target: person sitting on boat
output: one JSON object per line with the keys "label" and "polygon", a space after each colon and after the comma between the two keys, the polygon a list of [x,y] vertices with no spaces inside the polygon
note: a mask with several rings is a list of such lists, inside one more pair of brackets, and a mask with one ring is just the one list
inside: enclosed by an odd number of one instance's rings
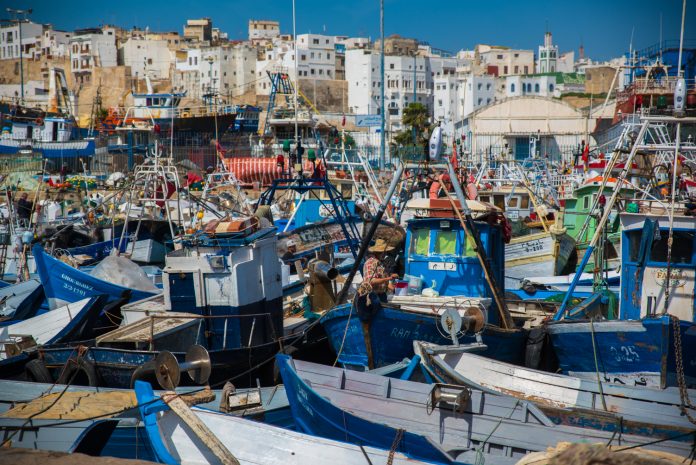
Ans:
{"label": "person sitting on boat", "polygon": [[370,254],[363,267],[363,281],[371,286],[372,292],[383,302],[387,302],[387,291],[393,291],[394,287],[391,280],[398,278],[398,274],[394,273],[387,275],[385,268],[383,264],[384,254],[394,250],[394,246],[389,245],[385,240],[380,238],[376,240],[375,244],[368,249]]}
{"label": "person sitting on boat", "polygon": [[446,192],[445,187],[449,190],[451,190],[451,182],[450,178],[448,174],[446,174],[437,176],[436,180],[432,182],[429,191],[429,198],[434,199],[446,197]]}

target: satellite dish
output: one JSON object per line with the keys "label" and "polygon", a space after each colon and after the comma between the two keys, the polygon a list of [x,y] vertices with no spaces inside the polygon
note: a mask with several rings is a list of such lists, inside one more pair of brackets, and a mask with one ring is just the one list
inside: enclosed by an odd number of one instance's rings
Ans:
{"label": "satellite dish", "polygon": [[440,157],[442,150],[442,128],[439,126],[433,130],[429,142],[429,156],[431,160],[436,160]]}

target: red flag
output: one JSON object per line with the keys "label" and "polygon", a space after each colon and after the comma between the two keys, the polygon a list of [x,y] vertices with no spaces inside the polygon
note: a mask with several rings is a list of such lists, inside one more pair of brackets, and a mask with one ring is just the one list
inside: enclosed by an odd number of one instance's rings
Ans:
{"label": "red flag", "polygon": [[342,118],[342,126],[345,126],[346,124],[346,120],[345,113]]}
{"label": "red flag", "polygon": [[584,167],[584,171],[588,171],[589,157],[589,144],[586,144],[584,148],[582,155],[582,158]]}
{"label": "red flag", "polygon": [[458,167],[458,163],[456,147],[456,138],[453,138],[452,150],[451,163],[455,171]]}

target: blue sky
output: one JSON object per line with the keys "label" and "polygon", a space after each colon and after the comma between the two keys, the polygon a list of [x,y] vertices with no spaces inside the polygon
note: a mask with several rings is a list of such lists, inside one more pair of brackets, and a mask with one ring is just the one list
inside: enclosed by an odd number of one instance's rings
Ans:
{"label": "blue sky", "polygon": [[[477,43],[488,43],[536,50],[548,25],[561,51],[576,50],[582,41],[587,55],[597,59],[606,59],[627,52],[633,28],[635,47],[648,47],[659,40],[661,13],[664,39],[679,39],[682,0],[621,0],[547,1],[532,0],[518,1],[496,0],[427,2],[412,0],[385,0],[385,27],[387,35],[396,33],[428,42],[434,47],[452,51],[472,47]],[[56,28],[68,30],[108,23],[124,27],[149,27],[153,30],[181,30],[186,18],[209,16],[217,26],[234,38],[245,38],[249,18],[280,20],[282,32],[292,32],[292,0],[170,0],[165,2],[156,0],[89,0],[3,0],[2,4],[17,8],[34,8],[34,21],[53,23]],[[379,0],[296,0],[298,33],[310,32],[378,38],[379,33]],[[686,38],[696,42],[696,1],[687,4]]]}

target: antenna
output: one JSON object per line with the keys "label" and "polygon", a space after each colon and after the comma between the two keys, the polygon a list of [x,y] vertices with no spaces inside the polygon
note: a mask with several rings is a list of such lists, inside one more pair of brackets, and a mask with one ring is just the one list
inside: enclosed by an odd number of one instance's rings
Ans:
{"label": "antenna", "polygon": [[684,36],[684,30],[685,26],[684,24],[685,20],[686,8],[686,0],[683,0],[682,16],[681,23],[680,43],[679,48],[678,71],[678,77],[682,77],[682,56]]}

